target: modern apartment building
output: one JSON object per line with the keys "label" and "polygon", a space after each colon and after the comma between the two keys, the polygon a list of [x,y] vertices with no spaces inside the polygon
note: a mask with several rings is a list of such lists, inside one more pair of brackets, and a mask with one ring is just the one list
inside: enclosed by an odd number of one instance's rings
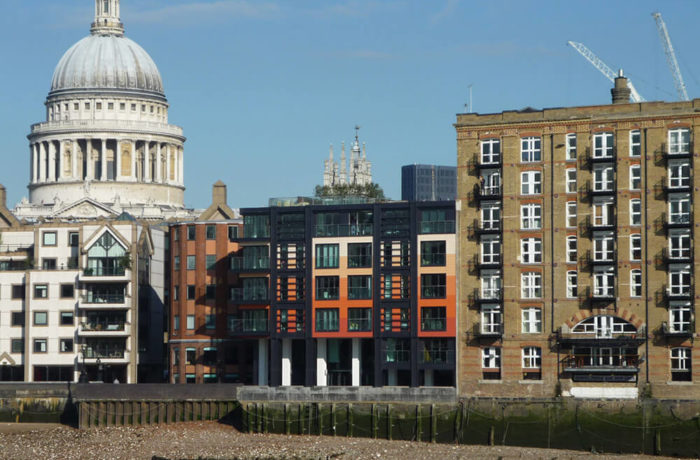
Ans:
{"label": "modern apartment building", "polygon": [[501,112],[494,114],[460,114],[457,118],[459,181],[459,318],[466,341],[459,340],[459,389],[463,395],[514,396],[637,397],[645,387],[658,397],[700,397],[700,366],[692,364],[700,358],[693,342],[697,332],[694,317],[697,247],[693,244],[695,195],[700,183],[694,173],[700,152],[693,136],[700,123],[700,101],[628,103],[630,93],[622,76],[616,80],[612,105]]}
{"label": "modern apartment building", "polygon": [[380,385],[454,385],[456,324],[454,202],[399,203],[295,206],[242,209],[243,227],[235,222],[178,224],[171,229],[173,284],[172,334],[170,342],[172,382],[236,381],[270,386]]}
{"label": "modern apartment building", "polygon": [[402,200],[411,201],[455,201],[457,194],[457,168],[453,166],[421,165],[403,165],[401,172]]}

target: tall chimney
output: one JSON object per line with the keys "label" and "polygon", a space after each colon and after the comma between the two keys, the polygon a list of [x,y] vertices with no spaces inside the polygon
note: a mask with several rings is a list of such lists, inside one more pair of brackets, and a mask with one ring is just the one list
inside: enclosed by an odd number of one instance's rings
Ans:
{"label": "tall chimney", "polygon": [[0,209],[6,209],[6,189],[4,186],[0,184]]}
{"label": "tall chimney", "polygon": [[631,91],[627,83],[627,78],[623,76],[623,71],[621,68],[617,77],[615,78],[614,87],[611,91],[612,99],[612,104],[626,104],[630,102]]}
{"label": "tall chimney", "polygon": [[217,205],[227,205],[227,187],[223,182],[219,180],[213,185],[212,196],[212,204]]}

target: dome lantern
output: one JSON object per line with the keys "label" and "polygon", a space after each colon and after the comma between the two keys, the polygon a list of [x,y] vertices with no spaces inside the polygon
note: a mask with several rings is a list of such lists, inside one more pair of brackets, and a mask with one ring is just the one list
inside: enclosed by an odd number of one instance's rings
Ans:
{"label": "dome lantern", "polygon": [[122,36],[124,33],[124,27],[120,20],[120,7],[119,0],[95,0],[95,21],[92,23],[91,30],[92,35],[111,35]]}

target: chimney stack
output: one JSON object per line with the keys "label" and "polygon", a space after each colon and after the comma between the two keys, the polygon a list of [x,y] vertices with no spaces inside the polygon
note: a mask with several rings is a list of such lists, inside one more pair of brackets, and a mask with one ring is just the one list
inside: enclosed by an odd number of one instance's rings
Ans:
{"label": "chimney stack", "polygon": [[617,77],[615,78],[614,87],[611,91],[612,99],[612,104],[625,104],[630,103],[631,90],[628,86],[626,77],[624,77],[622,68],[620,69]]}
{"label": "chimney stack", "polygon": [[227,187],[223,182],[219,180],[213,185],[212,196],[212,205],[227,205]]}
{"label": "chimney stack", "polygon": [[0,209],[6,209],[6,188],[2,185],[0,183]]}

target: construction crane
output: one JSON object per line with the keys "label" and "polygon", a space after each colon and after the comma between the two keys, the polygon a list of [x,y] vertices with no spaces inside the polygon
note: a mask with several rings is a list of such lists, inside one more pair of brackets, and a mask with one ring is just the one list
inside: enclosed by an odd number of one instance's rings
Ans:
{"label": "construction crane", "polygon": [[[589,49],[581,43],[570,41],[567,43],[572,47],[595,67],[609,80],[614,83],[615,78],[619,75],[615,72]],[[633,102],[644,102],[645,100],[637,91],[630,80],[628,78],[628,86],[631,91],[631,98]],[[620,70],[620,75],[623,73]]]}
{"label": "construction crane", "polygon": [[659,12],[654,12],[652,15],[655,21],[661,41],[664,47],[667,62],[673,77],[676,90],[681,100],[685,101],[689,100],[686,88],[675,54],[666,25]]}

